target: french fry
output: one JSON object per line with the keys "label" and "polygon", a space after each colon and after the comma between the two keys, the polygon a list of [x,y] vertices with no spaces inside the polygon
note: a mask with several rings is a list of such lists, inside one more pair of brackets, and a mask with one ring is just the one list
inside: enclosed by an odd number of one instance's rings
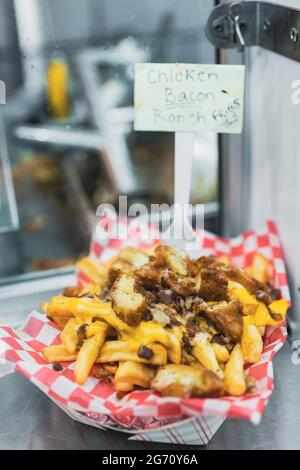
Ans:
{"label": "french fry", "polygon": [[212,345],[204,341],[194,341],[193,344],[192,355],[207,369],[215,372],[218,377],[223,378],[224,375],[221,369],[217,360],[215,351]]}
{"label": "french fry", "polygon": [[256,313],[259,304],[255,297],[252,295],[243,287],[242,286],[238,288],[229,286],[229,292],[231,296],[236,298],[237,299],[238,299],[242,306],[244,316],[245,315],[253,315]]}
{"label": "french fry", "polygon": [[103,288],[104,288],[106,284],[108,279],[108,275],[109,265],[107,264],[101,264],[94,261],[90,257],[86,257],[79,260],[76,264],[77,269],[82,272],[95,284]]}
{"label": "french fry", "polygon": [[268,259],[261,254],[257,252],[254,256],[252,263],[248,268],[247,270],[252,277],[253,277],[257,280],[263,283],[269,283],[270,262]]}
{"label": "french fry", "polygon": [[273,313],[277,314],[282,317],[280,318],[282,319],[278,320],[279,322],[283,319],[284,319],[287,313],[287,311],[289,307],[289,305],[287,301],[283,299],[279,299],[281,300],[276,300],[272,302],[269,306],[269,308]]}
{"label": "french fry", "polygon": [[125,247],[123,247],[118,254],[118,259],[124,260],[134,267],[136,269],[137,269],[144,265],[148,262],[149,258],[149,256],[142,250],[129,246]]}
{"label": "french fry", "polygon": [[262,338],[265,334],[266,328],[265,326],[259,326],[257,327],[259,332]]}
{"label": "french fry", "polygon": [[77,327],[79,324],[78,320],[75,318],[71,318],[65,326],[60,335],[62,342],[66,348],[71,354],[75,353],[78,340],[77,331]]}
{"label": "french fry", "polygon": [[118,392],[128,392],[133,390],[134,388],[134,384],[130,383],[122,382],[118,382],[118,384],[115,383],[115,387]]}
{"label": "french fry", "polygon": [[168,330],[167,333],[169,340],[169,345],[167,348],[167,352],[168,358],[172,363],[176,364],[180,364],[182,351],[181,344],[183,334],[181,330],[177,327],[174,327],[173,330]]}
{"label": "french fry", "polygon": [[215,352],[216,357],[218,362],[222,364],[227,362],[229,358],[229,352],[226,347],[217,343],[212,343],[213,348]]}
{"label": "french fry", "polygon": [[87,378],[92,367],[97,358],[99,351],[105,340],[106,329],[104,327],[102,332],[90,337],[85,340],[78,354],[75,364],[74,373],[75,381],[79,384],[83,384]]}
{"label": "french fry", "polygon": [[46,347],[42,350],[42,354],[46,361],[50,363],[63,362],[72,362],[76,360],[77,356],[77,354],[71,354],[62,343],[58,345],[55,345],[47,347]]}
{"label": "french fry", "polygon": [[227,392],[231,395],[236,396],[243,395],[246,391],[246,384],[243,367],[244,367],[244,362],[241,348],[238,343],[234,348],[230,355],[229,359],[225,367],[225,375],[224,379]]}
{"label": "french fry", "polygon": [[104,329],[105,333],[106,333],[108,329],[108,325],[104,322],[100,321],[94,321],[86,327],[86,335],[88,339],[91,336],[93,336],[99,333],[101,334],[103,331]]}
{"label": "french fry", "polygon": [[40,306],[41,310],[45,313],[47,313],[48,302],[44,302],[40,304]]}
{"label": "french fry", "polygon": [[149,344],[148,346],[153,352],[152,358],[148,360],[138,356],[138,352],[140,344],[135,341],[126,341],[117,340],[113,341],[106,341],[101,349],[96,362],[102,363],[113,362],[118,362],[131,361],[139,363],[143,363],[160,366],[161,365],[165,365],[167,361],[167,354],[166,350],[162,345],[158,344]]}
{"label": "french fry", "polygon": [[130,361],[126,361],[120,363],[117,371],[114,378],[114,382],[117,390],[120,391],[124,391],[124,384],[130,385],[129,389],[133,389],[135,384],[144,388],[149,388],[151,381],[155,375],[154,371],[143,364]]}
{"label": "french fry", "polygon": [[47,315],[51,317],[55,316],[60,318],[60,316],[70,318],[74,316],[82,323],[89,322],[95,317],[106,322],[118,330],[130,332],[130,327],[120,319],[113,310],[109,302],[96,301],[88,298],[71,298],[60,296],[52,298],[50,303],[48,304]]}
{"label": "french fry", "polygon": [[116,375],[115,374],[118,368],[118,365],[103,364],[102,366],[106,372],[107,372],[112,375]]}
{"label": "french fry", "polygon": [[[289,306],[287,301],[283,299],[274,301],[267,307],[264,303],[260,302],[257,310],[254,316],[254,324],[257,326],[275,326],[281,322],[285,317]],[[274,313],[275,314],[278,315],[278,319],[274,318]],[[272,317],[270,312],[272,311],[273,315]]]}
{"label": "french fry", "polygon": [[223,255],[219,257],[218,256],[218,261],[227,265],[230,264],[230,260],[228,256],[227,255]]}
{"label": "french fry", "polygon": [[138,342],[142,342],[144,346],[152,343],[159,343],[163,345],[168,348],[172,346],[170,343],[169,337],[166,330],[163,326],[158,323],[154,321],[146,321],[148,322],[142,321],[140,325],[131,329],[130,335],[125,331],[122,335],[123,339],[135,337],[133,338]]}
{"label": "french fry", "polygon": [[56,326],[62,330],[64,330],[63,329],[71,318],[72,318],[72,315],[67,313],[65,314],[54,314],[54,313],[50,316],[48,313],[47,315],[49,319],[54,322]]}
{"label": "french fry", "polygon": [[255,325],[247,324],[244,322],[242,335],[241,342],[241,347],[243,356],[245,363],[254,364],[258,362],[261,356],[263,348],[263,343],[262,338],[258,329]]}

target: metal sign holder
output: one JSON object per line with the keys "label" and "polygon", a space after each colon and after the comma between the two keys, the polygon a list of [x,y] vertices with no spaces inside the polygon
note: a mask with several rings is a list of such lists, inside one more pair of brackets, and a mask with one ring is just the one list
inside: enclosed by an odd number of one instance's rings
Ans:
{"label": "metal sign holder", "polygon": [[296,61],[300,62],[300,10],[265,2],[250,1],[248,2],[234,2],[220,5],[214,8],[209,17],[206,28],[206,35],[210,42],[217,48],[236,48],[240,51],[249,46],[259,46]]}

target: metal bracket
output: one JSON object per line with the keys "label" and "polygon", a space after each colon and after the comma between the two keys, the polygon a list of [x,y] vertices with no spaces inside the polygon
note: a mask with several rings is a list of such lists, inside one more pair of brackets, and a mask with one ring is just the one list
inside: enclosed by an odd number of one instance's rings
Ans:
{"label": "metal bracket", "polygon": [[236,48],[240,51],[249,46],[259,46],[289,58],[300,62],[300,10],[265,2],[252,1],[246,2],[233,2],[215,7],[208,18],[206,29],[206,34],[211,43],[218,48]]}

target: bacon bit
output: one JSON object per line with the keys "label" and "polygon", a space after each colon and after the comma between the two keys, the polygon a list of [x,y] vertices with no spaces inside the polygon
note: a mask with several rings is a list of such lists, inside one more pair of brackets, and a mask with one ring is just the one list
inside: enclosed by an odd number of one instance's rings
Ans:
{"label": "bacon bit", "polygon": [[280,289],[276,288],[272,288],[270,294],[273,300],[280,300],[282,298],[281,291]]}
{"label": "bacon bit", "polygon": [[139,350],[137,354],[140,358],[147,360],[151,360],[153,356],[153,350],[151,348],[144,346],[140,346]]}
{"label": "bacon bit", "polygon": [[273,310],[269,308],[269,310],[268,308],[271,317],[276,321],[280,321],[282,318],[283,317],[279,314],[273,311],[271,311]]}
{"label": "bacon bit", "polygon": [[88,325],[87,323],[84,323],[80,325],[77,330],[77,337],[78,339],[76,347],[76,351],[77,353],[80,349],[83,343],[86,338],[86,329]]}
{"label": "bacon bit", "polygon": [[190,341],[189,336],[188,337],[187,333],[183,333],[182,341],[182,345],[186,352],[190,353],[192,350],[192,345]]}
{"label": "bacon bit", "polygon": [[104,370],[102,366],[99,366],[95,365],[92,370],[92,374],[95,378],[100,379],[102,379],[102,383],[112,384],[112,377],[110,373],[108,371]]}
{"label": "bacon bit", "polygon": [[96,316],[92,318],[92,322],[101,321],[102,319],[100,317]]}
{"label": "bacon bit", "polygon": [[154,318],[153,317],[152,313],[148,310],[144,313],[143,318],[143,320],[146,321],[150,321]]}
{"label": "bacon bit", "polygon": [[264,291],[260,290],[259,289],[256,293],[256,298],[257,300],[262,302],[267,306],[272,302],[272,298],[269,294]]}
{"label": "bacon bit", "polygon": [[170,322],[171,323],[167,326],[173,327],[174,326],[181,326],[182,324],[182,322],[181,322],[174,317],[171,317]]}
{"label": "bacon bit", "polygon": [[164,304],[171,304],[174,300],[174,294],[172,290],[170,289],[165,289],[163,290],[159,290],[157,294],[159,301],[160,302]]}

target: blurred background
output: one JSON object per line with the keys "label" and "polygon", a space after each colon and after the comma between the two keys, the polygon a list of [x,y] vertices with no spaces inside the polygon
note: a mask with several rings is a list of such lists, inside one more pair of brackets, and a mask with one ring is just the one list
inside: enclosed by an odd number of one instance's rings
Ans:
{"label": "blurred background", "polygon": [[[133,132],[133,67],[136,62],[150,61],[159,62],[215,63],[216,51],[209,43],[204,32],[206,21],[215,2],[211,0],[190,0],[186,2],[170,0],[121,0],[0,0],[0,79],[6,87],[6,105],[0,105],[1,197],[0,220],[0,277],[5,278],[34,271],[55,270],[72,265],[76,259],[87,252],[97,206],[102,203],[117,204],[119,194],[126,194],[131,202],[172,204],[173,192],[173,133]],[[206,228],[219,231],[218,212],[218,139],[216,135],[201,134],[196,139],[191,202],[205,204]]]}

